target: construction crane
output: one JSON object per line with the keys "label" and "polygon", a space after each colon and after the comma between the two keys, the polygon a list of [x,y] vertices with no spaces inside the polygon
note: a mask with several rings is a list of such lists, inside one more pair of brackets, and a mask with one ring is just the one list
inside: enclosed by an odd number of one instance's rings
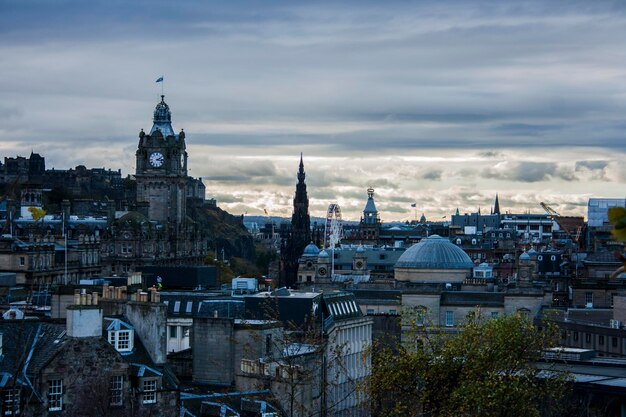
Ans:
{"label": "construction crane", "polygon": [[576,258],[575,265],[575,273],[574,277],[578,279],[578,254],[580,247],[579,241],[581,233],[582,226],[578,226],[575,236],[571,233],[567,227],[560,221],[560,214],[544,202],[540,202],[541,207],[546,211],[553,221],[557,223],[562,230],[567,234],[575,245]]}
{"label": "construction crane", "polygon": [[569,237],[572,241],[578,245],[578,240],[579,240],[582,227],[579,227],[576,233],[575,237],[566,226],[559,220],[562,216],[552,208],[544,202],[540,202],[540,204],[550,217],[555,222],[559,225],[560,229],[564,231]]}

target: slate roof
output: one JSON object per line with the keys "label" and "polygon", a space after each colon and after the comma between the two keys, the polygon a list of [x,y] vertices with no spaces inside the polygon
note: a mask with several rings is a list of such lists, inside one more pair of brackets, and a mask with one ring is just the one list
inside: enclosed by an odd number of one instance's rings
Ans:
{"label": "slate roof", "polygon": [[618,266],[622,263],[615,257],[614,253],[607,250],[600,250],[600,251],[588,254],[583,262],[584,264],[597,263],[603,263],[614,264]]}
{"label": "slate roof", "polygon": [[377,213],[377,210],[374,201],[373,197],[368,197],[365,207],[363,211],[365,213],[373,213],[373,214]]}
{"label": "slate roof", "polygon": [[335,291],[337,292],[323,293],[322,295],[325,317],[332,317],[335,321],[358,317],[362,317],[362,314],[355,297],[353,293],[342,291]]}
{"label": "slate roof", "polygon": [[243,316],[243,300],[234,300],[215,293],[169,292],[161,292],[161,301],[167,305],[167,317],[172,318],[176,317],[189,318],[199,316],[213,316],[215,310],[218,310],[219,317],[228,317],[235,318]]}
{"label": "slate roof", "polygon": [[26,362],[25,367],[28,375],[36,374],[61,350],[67,339],[65,335],[65,326],[28,320],[21,320],[17,321],[0,321],[0,331],[3,335],[2,357],[0,355],[0,372],[15,373],[21,362]]}

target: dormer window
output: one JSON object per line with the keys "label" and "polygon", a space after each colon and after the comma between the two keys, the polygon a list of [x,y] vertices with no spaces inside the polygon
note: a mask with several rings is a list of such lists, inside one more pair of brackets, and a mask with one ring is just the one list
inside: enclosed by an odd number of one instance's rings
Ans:
{"label": "dormer window", "polygon": [[130,338],[131,334],[131,330],[121,330],[117,331],[109,331],[109,342],[119,351],[130,351],[132,350]]}
{"label": "dormer window", "polygon": [[119,319],[105,318],[105,320],[110,322],[107,327],[108,337],[108,342],[119,352],[131,352],[134,347],[134,330],[132,326]]}

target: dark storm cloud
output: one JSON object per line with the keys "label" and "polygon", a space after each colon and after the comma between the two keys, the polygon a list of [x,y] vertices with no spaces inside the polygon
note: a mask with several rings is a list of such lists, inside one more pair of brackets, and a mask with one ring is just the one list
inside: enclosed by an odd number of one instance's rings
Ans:
{"label": "dark storm cloud", "polygon": [[501,152],[495,151],[485,151],[477,153],[479,154],[477,155],[484,158],[498,158],[502,156],[503,155]]}
{"label": "dark storm cloud", "polygon": [[582,161],[577,161],[575,165],[575,171],[586,170],[584,169],[594,171],[599,170],[603,170],[609,165],[608,161],[600,160],[586,160]]}
{"label": "dark storm cloud", "polygon": [[213,178],[218,177],[222,177],[227,178],[236,176],[240,176],[246,178],[273,176],[278,175],[278,170],[275,164],[272,161],[236,159],[233,157],[224,163],[216,164],[209,164],[203,165],[199,168],[200,172],[199,175]]}
{"label": "dark storm cloud", "polygon": [[493,178],[503,180],[522,182],[537,182],[546,181],[554,178],[558,178],[567,181],[576,181],[577,179],[572,170],[566,167],[559,166],[557,163],[547,162],[538,162],[522,161],[520,162],[514,162],[499,164],[494,167],[484,169],[482,173],[485,178]]}
{"label": "dark storm cloud", "polygon": [[419,176],[423,179],[428,180],[438,181],[441,180],[442,175],[443,171],[441,170],[432,170],[424,172]]}
{"label": "dark storm cloud", "polygon": [[20,107],[12,106],[0,105],[0,120],[20,117],[23,113],[23,111]]}
{"label": "dark storm cloud", "polygon": [[[138,130],[151,127],[151,113],[161,91],[154,78],[164,73],[166,98],[173,111],[174,129],[186,128],[191,174],[207,178],[207,188],[221,194],[251,190],[245,201],[228,202],[241,208],[264,204],[289,205],[297,171],[297,157],[292,165],[274,161],[304,151],[310,195],[326,199],[345,199],[348,206],[362,210],[370,184],[377,189],[377,196],[400,209],[405,201],[421,196],[431,210],[482,204],[486,200],[474,190],[494,184],[508,188],[544,181],[566,182],[582,196],[591,181],[626,178],[616,156],[605,165],[593,160],[625,149],[626,79],[623,70],[626,28],[624,2],[546,1],[338,2],[325,3],[214,1],[62,1],[6,0],[0,6],[0,121],[0,148],[5,154],[39,152],[55,167],[64,168],[82,163],[133,172]],[[456,155],[458,161],[410,161],[429,150],[438,155]],[[554,154],[555,146],[567,150],[567,156]],[[588,156],[589,145],[600,150]],[[469,188],[450,186],[453,181]],[[521,193],[523,203],[531,194]]]}
{"label": "dark storm cloud", "polygon": [[230,194],[219,193],[214,195],[214,199],[215,197],[219,203],[242,203],[245,201],[243,197],[239,196],[235,196],[231,194]]}
{"label": "dark storm cloud", "polygon": [[[211,125],[190,131],[199,140],[217,145],[263,147],[314,142],[341,153],[412,149],[418,146],[437,148],[489,146],[546,146],[588,144],[590,139],[603,146],[624,146],[610,126],[626,112],[618,86],[609,78],[577,82],[577,74],[602,74],[589,66],[610,68],[617,64],[605,50],[622,46],[614,30],[622,27],[623,15],[610,4],[587,6],[582,3],[500,2],[496,8],[480,1],[412,4],[363,2],[355,9],[352,2],[299,5],[284,1],[260,5],[253,2],[103,2],[58,2],[12,1],[0,13],[0,32],[7,46],[4,55],[11,58],[19,72],[6,72],[0,89],[17,95],[47,93],[51,98],[58,95],[134,95],[151,84],[160,71],[170,72],[181,98],[174,109],[178,123],[200,120],[245,125],[259,120],[270,128],[214,133]],[[93,112],[72,118],[72,111],[44,123],[48,133],[58,133],[69,141],[90,129],[97,132],[110,127],[95,102],[81,106]],[[145,68],[121,78],[113,61],[122,60],[127,68]],[[601,125],[585,120],[593,112],[606,115]],[[142,115],[134,113],[135,121],[117,124],[126,131]],[[55,55],[42,46],[42,39],[54,44]],[[27,116],[36,112],[29,105]]]}
{"label": "dark storm cloud", "polygon": [[541,135],[547,132],[562,129],[564,126],[554,125],[528,124],[527,123],[508,123],[497,126],[494,130],[497,132],[512,136],[536,136]]}
{"label": "dark storm cloud", "polygon": [[218,175],[216,176],[208,176],[204,177],[207,181],[224,182],[249,183],[252,179],[251,177],[243,176],[238,176]]}

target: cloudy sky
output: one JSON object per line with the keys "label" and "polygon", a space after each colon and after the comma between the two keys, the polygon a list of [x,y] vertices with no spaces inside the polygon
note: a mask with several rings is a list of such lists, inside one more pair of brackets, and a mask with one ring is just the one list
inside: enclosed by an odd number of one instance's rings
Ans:
{"label": "cloudy sky", "polygon": [[459,211],[488,210],[498,192],[503,210],[542,212],[538,202],[546,201],[562,214],[584,215],[588,197],[626,197],[626,8],[621,1],[520,1],[326,2],[92,1],[0,0],[0,157],[30,154],[31,149],[46,156],[47,167],[68,168],[80,164],[118,169],[132,175],[139,129],[150,129],[152,112],[161,89],[155,78],[164,74],[166,100],[172,109],[174,129],[185,128],[192,175],[204,178],[209,196],[217,198],[222,207],[234,213],[289,215],[300,151],[304,154],[312,215],[323,215],[329,203],[339,202],[346,218],[358,219],[369,186],[374,187],[382,220],[407,220],[424,212],[433,221]]}

